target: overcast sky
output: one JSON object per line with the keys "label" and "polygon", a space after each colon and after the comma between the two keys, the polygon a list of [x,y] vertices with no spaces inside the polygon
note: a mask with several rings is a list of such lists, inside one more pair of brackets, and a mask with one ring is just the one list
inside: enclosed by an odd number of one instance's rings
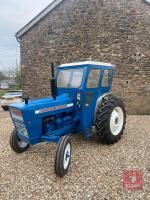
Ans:
{"label": "overcast sky", "polygon": [[14,36],[17,31],[21,28],[34,17],[43,9],[53,1],[51,0],[0,0],[0,70],[2,69],[1,65],[8,69],[16,66],[16,59],[17,59],[19,63],[19,45]]}

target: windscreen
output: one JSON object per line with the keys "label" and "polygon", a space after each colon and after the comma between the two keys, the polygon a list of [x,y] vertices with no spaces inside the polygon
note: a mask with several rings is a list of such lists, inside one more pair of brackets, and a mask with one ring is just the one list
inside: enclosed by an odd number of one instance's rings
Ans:
{"label": "windscreen", "polygon": [[60,70],[58,73],[57,80],[57,87],[60,88],[79,88],[81,86],[83,75],[83,69],[62,69],[64,70]]}

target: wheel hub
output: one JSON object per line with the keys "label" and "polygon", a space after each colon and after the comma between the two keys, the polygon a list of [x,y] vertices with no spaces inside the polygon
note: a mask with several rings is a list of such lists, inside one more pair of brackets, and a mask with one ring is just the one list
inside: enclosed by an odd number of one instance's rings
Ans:
{"label": "wheel hub", "polygon": [[115,123],[116,124],[118,124],[119,120],[118,116],[117,118],[116,116]]}
{"label": "wheel hub", "polygon": [[65,160],[66,160],[67,162],[68,158],[70,158],[69,152],[67,151]]}
{"label": "wheel hub", "polygon": [[63,166],[64,164],[64,169],[68,169],[67,168],[69,164],[71,152],[71,145],[68,143],[65,150],[64,155]]}
{"label": "wheel hub", "polygon": [[18,143],[21,148],[24,148],[29,144],[23,141],[18,141]]}
{"label": "wheel hub", "polygon": [[112,112],[110,119],[110,129],[113,135],[116,136],[119,134],[122,129],[124,120],[124,116],[123,111],[121,107],[116,107]]}

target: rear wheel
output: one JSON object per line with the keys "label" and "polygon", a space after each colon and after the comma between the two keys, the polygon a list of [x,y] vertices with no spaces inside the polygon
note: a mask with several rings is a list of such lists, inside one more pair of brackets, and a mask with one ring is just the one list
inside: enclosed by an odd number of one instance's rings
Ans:
{"label": "rear wheel", "polygon": [[57,148],[55,159],[55,164],[54,169],[55,167],[55,172],[58,176],[63,177],[68,171],[70,165],[71,159],[71,141],[69,136],[63,136],[59,142]]}
{"label": "rear wheel", "polygon": [[13,151],[15,151],[17,153],[21,153],[25,151],[29,148],[30,145],[27,143],[23,141],[21,141],[17,134],[17,133],[16,129],[13,129],[13,130],[10,137],[10,145]]}
{"label": "rear wheel", "polygon": [[103,143],[112,144],[116,142],[120,139],[122,134],[125,127],[126,119],[126,112],[125,107],[122,100],[116,97],[112,96],[109,96],[105,97],[101,104],[98,108],[96,115],[95,127],[96,127],[97,134]]}

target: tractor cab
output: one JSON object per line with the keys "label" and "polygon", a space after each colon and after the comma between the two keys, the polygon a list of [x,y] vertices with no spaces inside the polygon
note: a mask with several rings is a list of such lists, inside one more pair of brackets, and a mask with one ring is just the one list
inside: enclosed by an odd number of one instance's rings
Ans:
{"label": "tractor cab", "polygon": [[109,92],[110,91],[115,70],[114,66],[108,63],[94,62],[89,61],[85,62],[77,63],[64,64],[58,67],[57,70],[56,76],[57,82],[57,91],[58,95],[64,94],[65,93],[70,94],[68,95],[74,99],[74,100],[76,111],[77,112],[79,113],[81,121],[80,122],[80,128],[84,133],[86,137],[90,137],[91,135],[91,128],[93,124],[94,120],[94,113],[96,105],[97,100],[104,94]]}

